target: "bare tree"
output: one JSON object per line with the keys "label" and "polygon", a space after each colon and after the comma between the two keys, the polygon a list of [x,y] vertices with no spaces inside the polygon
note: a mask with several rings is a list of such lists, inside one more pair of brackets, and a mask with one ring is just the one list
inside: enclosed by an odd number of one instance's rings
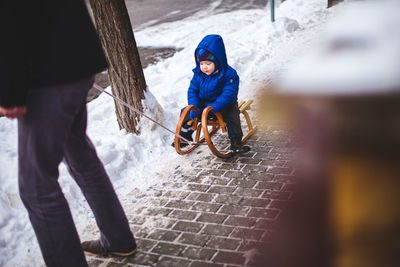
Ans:
{"label": "bare tree", "polygon": [[[146,83],[141,64],[139,55],[126,6],[124,0],[90,0],[91,5],[98,32],[108,61],[110,66],[108,71],[113,94],[135,108],[141,111],[143,110],[141,100],[145,98],[144,92],[146,91]],[[141,117],[136,113],[115,101],[118,122],[121,129],[125,129],[129,132],[140,134],[137,125]]]}

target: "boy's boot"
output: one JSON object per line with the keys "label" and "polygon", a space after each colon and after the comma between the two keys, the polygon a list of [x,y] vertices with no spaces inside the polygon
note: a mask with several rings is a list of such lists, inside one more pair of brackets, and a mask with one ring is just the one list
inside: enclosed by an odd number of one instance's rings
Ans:
{"label": "boy's boot", "polygon": [[250,147],[246,145],[243,145],[242,141],[241,143],[241,139],[236,138],[232,138],[234,139],[231,139],[231,143],[230,150],[231,150],[235,153],[244,153],[250,151]]}
{"label": "boy's boot", "polygon": [[[193,133],[193,129],[192,131],[191,126],[185,125],[181,128],[180,135],[189,141],[193,141],[192,135]],[[188,145],[185,141],[180,139],[179,142],[181,143],[181,147],[186,147]],[[173,141],[171,145],[173,147],[175,147],[175,145]]]}

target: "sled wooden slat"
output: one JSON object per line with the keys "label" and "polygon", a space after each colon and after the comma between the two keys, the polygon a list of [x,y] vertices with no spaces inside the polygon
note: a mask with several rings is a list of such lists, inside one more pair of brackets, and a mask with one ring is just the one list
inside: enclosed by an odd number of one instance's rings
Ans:
{"label": "sled wooden slat", "polygon": [[[202,143],[197,141],[196,139],[196,144],[192,145],[187,145],[186,147],[182,147],[181,145],[183,141],[180,141],[178,136],[175,136],[174,143],[175,148],[178,154],[184,155],[192,151],[200,145]],[[198,110],[197,109],[194,105],[190,105],[183,111],[177,125],[176,132],[178,134],[180,134],[183,124],[185,118],[189,113],[192,109],[193,110],[198,114]],[[192,129],[196,129],[197,128],[197,124],[198,116],[193,120],[192,126],[193,124]],[[203,140],[200,141],[204,141],[204,138]]]}
{"label": "sled wooden slat", "polygon": [[[209,113],[212,111],[213,107],[209,106],[204,109],[202,115],[202,122],[206,122],[202,124],[202,128],[204,137],[206,140],[208,146],[212,152],[214,154],[219,157],[223,158],[227,158],[231,156],[233,154],[232,151],[223,152],[217,149],[212,141],[210,132],[209,131],[208,127],[207,118],[209,117]],[[221,128],[223,133],[224,132],[226,132],[226,124],[227,123],[223,122],[222,115],[218,112],[214,113],[215,114],[220,125],[212,123],[211,126],[212,126],[212,130],[214,130],[214,128],[219,127]],[[224,130],[225,127],[225,131]]]}
{"label": "sled wooden slat", "polygon": [[245,111],[250,109],[250,106],[253,102],[253,100],[250,100],[240,106],[239,109],[241,113]]}

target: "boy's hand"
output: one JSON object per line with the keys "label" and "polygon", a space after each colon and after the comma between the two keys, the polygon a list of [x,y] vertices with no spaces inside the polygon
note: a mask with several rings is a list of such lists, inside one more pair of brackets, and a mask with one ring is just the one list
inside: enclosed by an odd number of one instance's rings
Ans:
{"label": "boy's hand", "polygon": [[191,120],[195,120],[193,119],[197,117],[197,113],[193,110],[190,111],[190,115],[189,115]]}
{"label": "boy's hand", "polygon": [[0,113],[4,115],[6,117],[10,119],[14,119],[16,118],[18,119],[22,117],[26,114],[27,111],[26,106],[22,106],[18,107],[6,108],[0,107]]}
{"label": "boy's hand", "polygon": [[220,110],[220,108],[218,104],[217,104],[211,103],[213,104],[209,104],[208,106],[212,106],[213,108],[212,112],[213,110],[214,114],[215,112],[219,112]]}

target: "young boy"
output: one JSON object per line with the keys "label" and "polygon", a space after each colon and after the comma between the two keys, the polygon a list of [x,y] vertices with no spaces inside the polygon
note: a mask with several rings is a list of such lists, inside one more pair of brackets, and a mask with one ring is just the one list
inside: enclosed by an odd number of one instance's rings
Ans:
{"label": "young boy", "polygon": [[[188,105],[194,105],[198,108],[200,116],[205,107],[209,106],[213,106],[213,112],[220,112],[227,126],[228,135],[231,142],[231,150],[236,153],[241,153],[249,151],[250,147],[242,144],[243,133],[241,128],[237,98],[239,87],[239,77],[234,69],[228,65],[225,49],[222,37],[218,35],[207,35],[202,40],[197,47],[195,51],[195,56],[196,68],[193,69],[194,74],[188,90]],[[185,120],[180,134],[187,139],[192,141],[192,129],[186,123],[197,116],[195,112],[191,111],[189,115]]]}

